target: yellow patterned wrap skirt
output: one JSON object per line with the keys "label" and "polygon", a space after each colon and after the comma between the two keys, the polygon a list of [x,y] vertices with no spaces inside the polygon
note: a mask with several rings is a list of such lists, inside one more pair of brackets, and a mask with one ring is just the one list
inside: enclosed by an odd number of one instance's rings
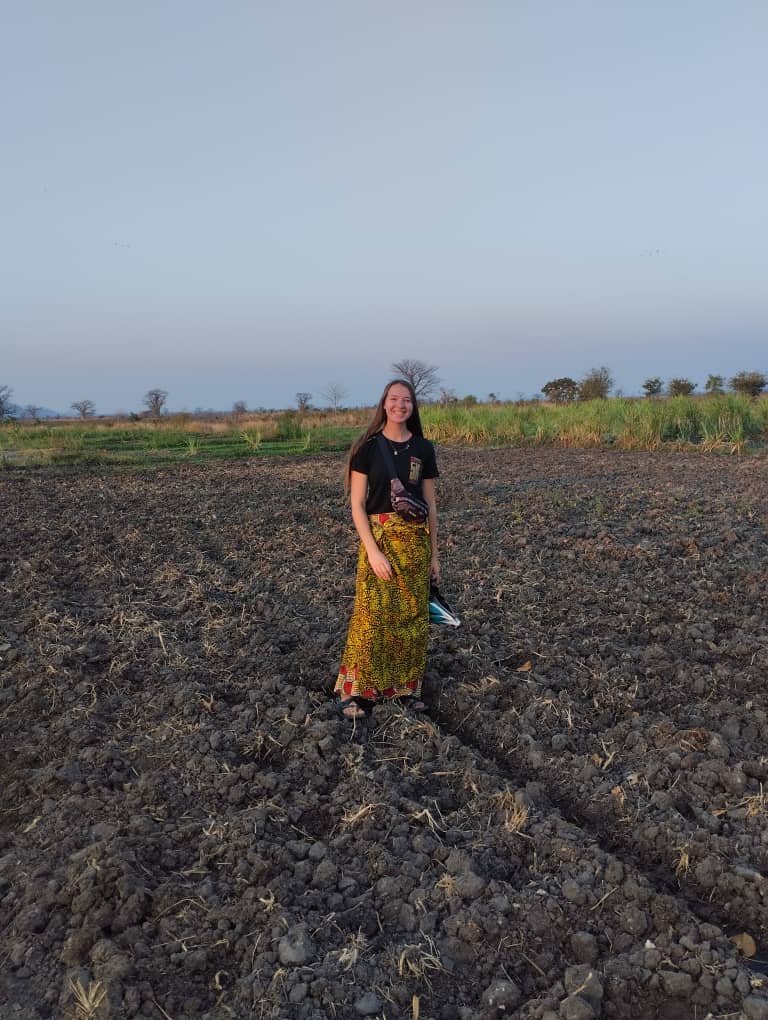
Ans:
{"label": "yellow patterned wrap skirt", "polygon": [[355,599],[345,648],[335,688],[344,697],[361,697],[372,700],[420,694],[426,661],[429,620],[428,610],[431,549],[427,523],[408,523],[395,514],[377,514],[369,517],[373,538],[392,566],[393,578],[387,581],[377,577],[371,568],[363,544],[359,547]]}

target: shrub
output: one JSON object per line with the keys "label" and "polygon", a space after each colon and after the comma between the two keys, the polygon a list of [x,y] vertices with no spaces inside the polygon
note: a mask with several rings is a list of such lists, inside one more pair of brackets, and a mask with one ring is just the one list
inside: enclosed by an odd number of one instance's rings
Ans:
{"label": "shrub", "polygon": [[657,377],[651,377],[646,379],[642,385],[642,387],[646,397],[653,397],[661,394],[663,386],[663,382],[661,378]]}
{"label": "shrub", "polygon": [[600,367],[591,369],[586,375],[579,385],[578,390],[579,400],[604,399],[608,397],[610,391],[613,385],[613,380],[609,370],[605,365]]}
{"label": "shrub", "polygon": [[747,372],[740,372],[730,380],[730,385],[733,390],[742,395],[753,397],[758,396],[768,384],[768,380],[762,373],[755,371]]}
{"label": "shrub", "polygon": [[575,380],[569,377],[563,377],[547,382],[542,388],[542,392],[546,398],[558,404],[568,403],[576,399],[579,394],[579,385]]}
{"label": "shrub", "polygon": [[686,378],[677,377],[670,380],[668,384],[668,394],[673,397],[676,396],[688,396],[697,388],[695,383]]}

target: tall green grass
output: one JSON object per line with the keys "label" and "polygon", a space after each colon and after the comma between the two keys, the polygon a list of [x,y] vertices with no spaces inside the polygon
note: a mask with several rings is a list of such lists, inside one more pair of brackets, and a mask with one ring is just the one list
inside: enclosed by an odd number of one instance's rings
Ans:
{"label": "tall green grass", "polygon": [[555,445],[575,447],[615,446],[625,449],[654,450],[666,447],[718,449],[740,452],[750,442],[768,440],[768,399],[751,400],[736,394],[707,398],[681,397],[655,400],[616,398],[559,405],[539,403],[441,407],[429,405],[422,408],[422,419],[430,438],[444,443],[507,445]]}

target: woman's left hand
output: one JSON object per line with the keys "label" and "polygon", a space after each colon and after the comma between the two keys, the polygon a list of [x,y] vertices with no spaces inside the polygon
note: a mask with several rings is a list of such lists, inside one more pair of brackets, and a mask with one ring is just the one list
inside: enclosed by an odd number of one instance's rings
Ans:
{"label": "woman's left hand", "polygon": [[430,574],[430,579],[439,584],[441,580],[441,569],[439,560],[436,554],[431,557]]}

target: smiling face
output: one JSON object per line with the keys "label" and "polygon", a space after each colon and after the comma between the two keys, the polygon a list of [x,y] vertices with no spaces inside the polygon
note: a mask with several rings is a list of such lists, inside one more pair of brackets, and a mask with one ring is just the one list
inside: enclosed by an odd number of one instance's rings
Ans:
{"label": "smiling face", "polygon": [[384,400],[384,410],[388,421],[394,424],[405,424],[411,416],[413,409],[413,402],[410,392],[407,387],[395,382],[389,389]]}

